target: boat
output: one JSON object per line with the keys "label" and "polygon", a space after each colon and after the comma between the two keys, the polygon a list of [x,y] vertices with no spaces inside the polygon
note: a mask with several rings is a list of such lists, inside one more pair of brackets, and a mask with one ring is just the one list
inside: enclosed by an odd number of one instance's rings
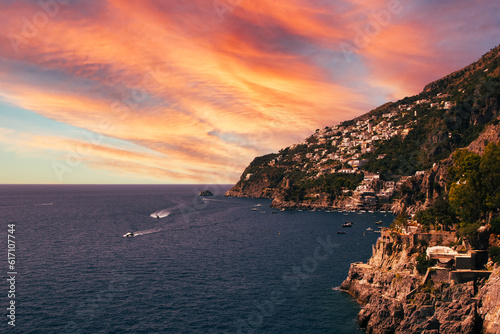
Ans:
{"label": "boat", "polygon": [[371,213],[375,213],[374,212],[373,210],[371,210],[367,212]]}
{"label": "boat", "polygon": [[374,230],[370,227],[369,227],[365,230],[369,231],[373,231]]}
{"label": "boat", "polygon": [[338,231],[337,234],[346,234],[346,232],[344,231]]}
{"label": "boat", "polygon": [[252,208],[252,211],[259,211],[259,209],[257,208]]}
{"label": "boat", "polygon": [[374,233],[381,233],[381,230],[375,230]]}
{"label": "boat", "polygon": [[379,225],[383,223],[382,221],[377,221],[379,222],[375,222],[375,224]]}
{"label": "boat", "polygon": [[386,213],[386,211],[384,210],[378,212],[382,213]]}
{"label": "boat", "polygon": [[127,233],[122,236],[124,237],[134,237],[134,236],[133,232],[127,232]]}
{"label": "boat", "polygon": [[366,210],[360,210],[361,213],[366,213]]}
{"label": "boat", "polygon": [[352,223],[351,222],[347,222],[343,224],[342,227],[352,227]]}
{"label": "boat", "polygon": [[261,204],[257,204],[253,206],[258,207],[262,206],[262,204]]}

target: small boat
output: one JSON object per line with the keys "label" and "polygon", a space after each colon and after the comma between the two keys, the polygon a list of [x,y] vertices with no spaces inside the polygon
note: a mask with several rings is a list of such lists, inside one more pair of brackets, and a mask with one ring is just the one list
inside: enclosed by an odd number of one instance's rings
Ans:
{"label": "small boat", "polygon": [[252,211],[259,211],[259,209],[257,208],[252,208]]}
{"label": "small boat", "polygon": [[352,223],[351,222],[347,222],[343,224],[342,227],[352,227]]}
{"label": "small boat", "polygon": [[372,231],[374,230],[370,227],[369,227],[365,230],[368,231]]}
{"label": "small boat", "polygon": [[373,210],[371,210],[367,212],[371,213],[375,213],[374,212]]}
{"label": "small boat", "polygon": [[281,208],[280,212],[281,210],[282,212],[285,211],[285,208]]}
{"label": "small boat", "polygon": [[377,221],[379,222],[375,222],[375,224],[379,225],[383,223],[382,221]]}
{"label": "small boat", "polygon": [[262,206],[261,204],[257,204],[253,206],[259,207]]}
{"label": "small boat", "polygon": [[378,211],[381,213],[386,213],[386,211],[384,210],[382,211]]}
{"label": "small boat", "polygon": [[366,210],[360,210],[361,213],[366,213]]}
{"label": "small boat", "polygon": [[381,230],[375,230],[374,233],[381,233]]}
{"label": "small boat", "polygon": [[344,231],[338,231],[337,234],[346,234],[346,232]]}
{"label": "small boat", "polygon": [[122,236],[124,237],[134,237],[134,234],[131,232],[127,232],[127,233]]}

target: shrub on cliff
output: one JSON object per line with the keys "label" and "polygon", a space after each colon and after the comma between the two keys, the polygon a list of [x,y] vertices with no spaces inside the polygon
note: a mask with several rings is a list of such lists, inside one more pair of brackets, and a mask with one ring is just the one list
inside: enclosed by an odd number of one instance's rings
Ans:
{"label": "shrub on cliff", "polygon": [[491,229],[492,233],[499,235],[500,235],[500,215],[499,217],[493,218],[490,223],[491,225]]}
{"label": "shrub on cliff", "polygon": [[490,257],[495,263],[500,264],[500,247],[492,246],[489,249],[489,253]]}
{"label": "shrub on cliff", "polygon": [[435,264],[435,260],[433,260],[427,259],[427,257],[425,253],[418,255],[416,259],[417,262],[416,267],[417,271],[422,275],[424,275],[429,267],[433,266]]}

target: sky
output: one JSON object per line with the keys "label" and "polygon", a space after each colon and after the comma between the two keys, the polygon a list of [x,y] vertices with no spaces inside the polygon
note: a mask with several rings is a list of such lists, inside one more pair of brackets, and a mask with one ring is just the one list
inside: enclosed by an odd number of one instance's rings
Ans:
{"label": "sky", "polygon": [[167,0],[0,0],[0,184],[117,184],[181,183],[214,184],[234,184],[254,157],[278,151],[307,137],[316,130],[359,116],[382,104],[419,93],[426,84],[470,64],[500,43],[500,2],[488,0],[371,0]]}

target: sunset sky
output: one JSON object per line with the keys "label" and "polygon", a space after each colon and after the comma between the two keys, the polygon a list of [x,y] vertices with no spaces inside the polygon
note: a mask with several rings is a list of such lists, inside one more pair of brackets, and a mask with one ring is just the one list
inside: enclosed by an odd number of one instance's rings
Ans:
{"label": "sunset sky", "polygon": [[362,114],[384,103],[419,93],[426,84],[469,64],[500,43],[500,2],[488,0],[393,1],[329,0],[59,0],[1,0],[0,6],[0,183],[234,183],[254,156],[274,152],[303,139],[316,130]]}

